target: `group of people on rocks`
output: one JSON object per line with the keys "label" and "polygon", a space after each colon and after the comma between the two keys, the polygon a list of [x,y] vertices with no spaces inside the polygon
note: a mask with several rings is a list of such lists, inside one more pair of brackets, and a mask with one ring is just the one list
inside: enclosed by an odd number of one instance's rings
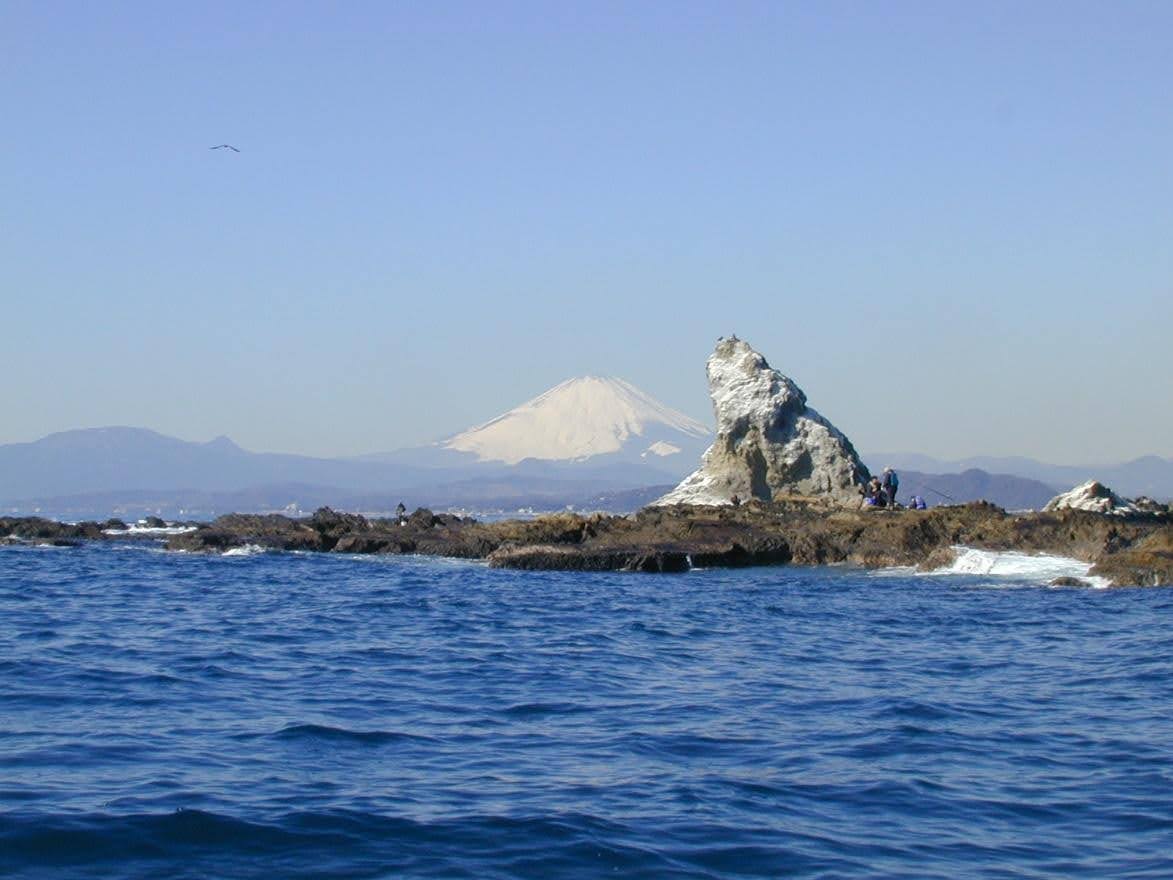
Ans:
{"label": "group of people on rocks", "polygon": [[[883,472],[882,477],[872,476],[871,480],[859,490],[863,497],[863,507],[870,507],[894,509],[898,506],[896,499],[899,486],[899,479],[893,468],[887,466]],[[915,494],[910,497],[907,505],[907,509],[926,509],[927,505],[924,498]]]}

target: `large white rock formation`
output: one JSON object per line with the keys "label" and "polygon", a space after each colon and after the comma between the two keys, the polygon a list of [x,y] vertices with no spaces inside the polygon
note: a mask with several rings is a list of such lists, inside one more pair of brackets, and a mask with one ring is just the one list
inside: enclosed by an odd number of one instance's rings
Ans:
{"label": "large white rock formation", "polygon": [[703,456],[701,467],[655,504],[723,505],[731,503],[731,498],[773,500],[786,496],[823,496],[845,505],[859,505],[858,487],[870,477],[848,438],[808,405],[804,394],[793,381],[770,367],[765,358],[744,341],[734,337],[720,340],[706,365],[717,424],[717,438]]}
{"label": "large white rock formation", "polygon": [[1044,511],[1055,511],[1067,509],[1080,510],[1109,514],[1125,515],[1139,512],[1140,508],[1119,496],[1106,486],[1095,480],[1091,480],[1065,493],[1059,494],[1046,504]]}

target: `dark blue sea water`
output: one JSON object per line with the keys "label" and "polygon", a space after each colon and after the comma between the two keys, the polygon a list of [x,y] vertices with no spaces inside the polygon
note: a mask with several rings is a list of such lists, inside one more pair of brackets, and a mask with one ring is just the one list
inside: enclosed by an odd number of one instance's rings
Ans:
{"label": "dark blue sea water", "polygon": [[774,568],[667,576],[509,572],[437,560],[289,555],[213,558],[93,545],[79,549],[0,548],[0,875],[22,877],[658,877],[1173,877],[1173,590],[1047,589],[1024,579]]}

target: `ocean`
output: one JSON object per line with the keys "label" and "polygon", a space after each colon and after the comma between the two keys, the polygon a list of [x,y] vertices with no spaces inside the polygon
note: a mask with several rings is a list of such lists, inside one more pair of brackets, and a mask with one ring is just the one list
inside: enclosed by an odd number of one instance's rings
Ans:
{"label": "ocean", "polygon": [[0,876],[29,878],[738,877],[865,878],[1173,877],[1173,589],[1047,588],[1055,563],[977,564],[945,575],[793,567],[695,571],[681,575],[520,573],[437,559],[281,554],[210,557],[165,553],[148,543],[71,548],[0,547]]}

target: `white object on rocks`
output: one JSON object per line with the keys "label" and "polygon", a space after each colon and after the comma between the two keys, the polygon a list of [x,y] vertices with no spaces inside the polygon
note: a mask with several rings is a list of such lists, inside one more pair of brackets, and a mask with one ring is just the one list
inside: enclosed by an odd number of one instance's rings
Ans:
{"label": "white object on rocks", "polygon": [[1110,488],[1095,480],[1091,480],[1065,493],[1059,494],[1045,505],[1044,511],[1055,511],[1069,509],[1119,515],[1133,514],[1139,512],[1139,507],[1115,494]]}
{"label": "white object on rocks", "polygon": [[856,506],[861,501],[858,489],[870,477],[848,438],[806,403],[806,396],[793,381],[770,367],[765,358],[740,338],[721,339],[706,364],[717,424],[717,438],[703,456],[700,468],[655,503],[661,505],[677,504],[720,505],[731,503],[731,498],[773,500],[783,496],[823,496],[845,505]]}

